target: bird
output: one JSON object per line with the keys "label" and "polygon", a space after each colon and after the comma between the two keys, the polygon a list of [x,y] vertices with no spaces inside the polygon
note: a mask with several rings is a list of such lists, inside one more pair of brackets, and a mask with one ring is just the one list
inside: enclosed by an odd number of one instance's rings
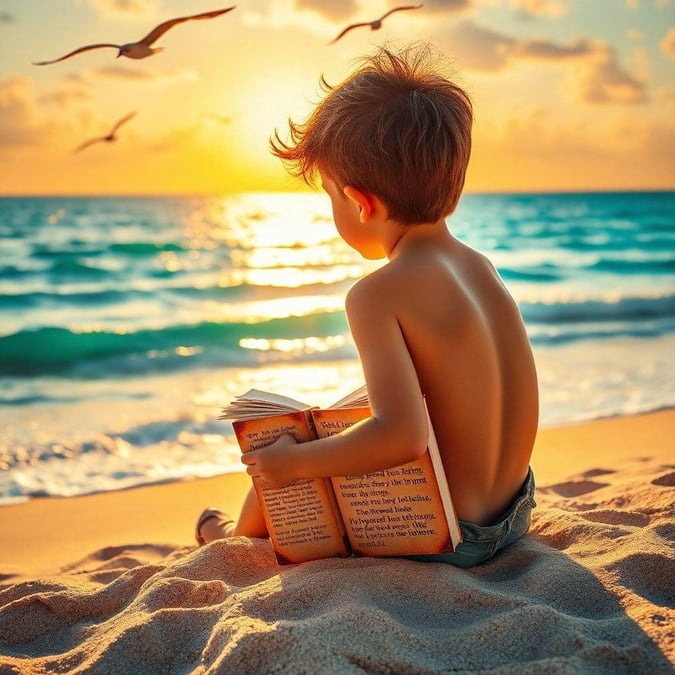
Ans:
{"label": "bird", "polygon": [[73,154],[81,151],[93,144],[100,142],[111,142],[116,141],[118,137],[116,134],[120,127],[134,117],[138,113],[135,111],[128,114],[119,120],[112,128],[110,132],[106,135],[90,139],[84,142],[72,151]]}
{"label": "bird", "polygon": [[168,20],[160,24],[139,41],[120,45],[111,43],[100,43],[83,46],[68,53],[54,60],[34,62],[33,65],[47,65],[59,62],[81,53],[91,50],[110,47],[118,49],[117,58],[123,56],[134,59],[141,59],[151,56],[163,49],[150,46],[169,30],[176,25],[187,21],[214,18],[232,10],[237,6],[227,8]]}
{"label": "bird", "polygon": [[390,10],[376,20],[369,22],[354,23],[348,26],[335,38],[328,44],[333,44],[343,37],[346,33],[355,28],[366,26],[369,26],[373,30],[381,29],[383,20],[396,11],[419,9],[424,5],[420,4],[418,5],[408,5],[396,7]]}

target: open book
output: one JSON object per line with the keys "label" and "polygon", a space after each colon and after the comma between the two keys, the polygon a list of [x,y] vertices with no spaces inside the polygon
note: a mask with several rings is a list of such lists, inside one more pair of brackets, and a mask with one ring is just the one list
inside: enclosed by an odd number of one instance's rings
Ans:
{"label": "open book", "polygon": [[[461,540],[461,535],[428,411],[429,425],[428,451],[419,459],[401,466],[368,474],[303,480],[281,489],[264,488],[253,482],[278,561],[284,564],[334,556],[362,555],[375,556],[401,556],[452,552]],[[299,442],[330,436],[369,416],[370,411],[366,389],[364,385],[328,408],[313,407],[285,396],[253,389],[232,401],[217,419],[233,420],[233,429],[243,453],[271,444],[282,434],[289,433]]]}

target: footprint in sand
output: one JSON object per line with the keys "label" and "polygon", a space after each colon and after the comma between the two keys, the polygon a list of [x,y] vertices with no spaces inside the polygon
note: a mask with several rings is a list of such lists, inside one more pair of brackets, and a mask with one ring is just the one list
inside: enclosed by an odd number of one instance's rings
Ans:
{"label": "footprint in sand", "polygon": [[658,535],[670,543],[675,542],[675,524],[671,523],[661,523],[663,524],[658,524],[653,527],[653,531]]}
{"label": "footprint in sand", "polygon": [[595,468],[597,469],[592,469],[585,472],[580,475],[585,478],[589,478],[616,473],[616,471],[611,469]]}
{"label": "footprint in sand", "polygon": [[611,525],[621,525],[639,527],[646,527],[650,522],[650,517],[642,513],[632,511],[610,510],[598,510],[587,513],[580,514],[584,519],[588,521]]}
{"label": "footprint in sand", "polygon": [[604,483],[588,480],[581,480],[579,481],[572,480],[546,487],[546,490],[557,494],[564,497],[577,497],[610,485],[608,483]]}
{"label": "footprint in sand", "polygon": [[651,481],[653,485],[668,487],[672,487],[675,486],[675,471],[673,471],[658,477]]}
{"label": "footprint in sand", "polygon": [[675,577],[675,560],[658,553],[641,553],[628,555],[615,564],[608,567],[609,570],[616,570],[623,585],[656,605],[670,607],[675,599],[675,586],[672,581]]}

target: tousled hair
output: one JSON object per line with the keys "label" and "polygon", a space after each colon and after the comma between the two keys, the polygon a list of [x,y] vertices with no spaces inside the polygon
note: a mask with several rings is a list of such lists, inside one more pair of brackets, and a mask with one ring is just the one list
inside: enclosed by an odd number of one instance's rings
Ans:
{"label": "tousled hair", "polygon": [[271,152],[283,161],[289,172],[313,185],[319,170],[325,172],[341,187],[349,185],[374,194],[387,206],[389,217],[403,224],[435,222],[453,212],[461,195],[471,150],[472,105],[468,95],[441,72],[428,45],[414,45],[395,52],[386,46],[378,48],[375,54],[360,60],[360,66],[340,84],[334,87],[321,78],[321,83],[326,95],[303,124],[289,120],[290,140],[284,143],[277,130],[270,140]]}

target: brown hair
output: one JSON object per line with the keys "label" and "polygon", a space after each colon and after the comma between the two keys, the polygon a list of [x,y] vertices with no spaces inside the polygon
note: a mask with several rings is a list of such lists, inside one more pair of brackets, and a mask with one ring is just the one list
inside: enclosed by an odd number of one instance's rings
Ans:
{"label": "brown hair", "polygon": [[360,67],[335,88],[321,78],[322,86],[327,93],[304,124],[298,124],[289,119],[290,142],[283,142],[277,130],[270,142],[272,153],[282,160],[291,174],[301,177],[309,184],[314,182],[318,170],[324,171],[341,187],[349,185],[374,194],[387,205],[389,217],[403,224],[434,222],[453,212],[461,195],[471,148],[472,105],[467,94],[439,72],[428,45],[408,47],[396,53],[386,47],[380,47],[374,55],[362,59]]}

